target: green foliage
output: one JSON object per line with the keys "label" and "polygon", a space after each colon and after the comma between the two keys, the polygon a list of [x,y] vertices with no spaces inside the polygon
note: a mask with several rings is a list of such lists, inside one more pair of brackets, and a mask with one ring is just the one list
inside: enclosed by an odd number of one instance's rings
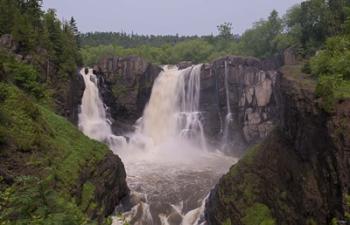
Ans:
{"label": "green foliage", "polygon": [[317,224],[313,218],[308,218],[306,222],[306,225],[317,225]]}
{"label": "green foliage", "polygon": [[[7,224],[87,224],[84,210],[96,207],[93,197],[95,189],[91,183],[87,183],[83,186],[82,199],[74,200],[70,193],[76,186],[79,181],[80,174],[84,168],[94,168],[103,158],[109,150],[105,145],[89,139],[85,136],[66,120],[34,102],[32,98],[28,97],[19,89],[12,85],[0,82],[0,97],[1,101],[0,116],[0,139],[5,139],[5,144],[2,148],[0,154],[9,155],[15,160],[17,156],[26,153],[26,164],[19,164],[17,169],[23,168],[29,174],[34,172],[35,177],[27,180],[20,180],[3,191],[0,181],[1,198],[8,198],[0,201],[5,211],[0,210],[0,220]],[[79,206],[74,202],[81,202]]]}
{"label": "green foliage", "polygon": [[125,33],[107,32],[88,32],[90,33],[80,34],[80,42],[83,47],[89,46],[110,45],[115,45],[120,46],[124,48],[134,48],[139,47],[145,45],[153,47],[161,47],[165,45],[175,45],[175,44],[183,41],[190,40],[198,38],[197,36],[190,36],[168,35],[143,35],[131,34],[129,35]]}
{"label": "green foliage", "polygon": [[219,33],[219,37],[227,40],[231,39],[233,37],[232,30],[232,23],[231,23],[226,22],[222,24],[217,26],[218,31]]}
{"label": "green foliage", "polygon": [[316,94],[320,97],[322,97],[322,107],[326,110],[324,111],[330,112],[332,111],[335,104],[336,98],[336,96],[335,91],[342,81],[341,77],[337,76],[320,76],[318,84],[316,88]]}
{"label": "green foliage", "polygon": [[270,210],[266,205],[259,203],[255,203],[254,205],[246,210],[245,215],[242,220],[243,224],[246,225],[275,225],[276,223],[275,219],[271,216],[271,214]]}
{"label": "green foliage", "polygon": [[50,187],[48,183],[36,177],[26,176],[28,177],[18,177],[13,185],[0,193],[0,224],[34,224],[32,225],[64,224],[71,225],[92,224],[79,209],[74,202],[72,202],[64,198],[58,193]]}
{"label": "green foliage", "polygon": [[[45,82],[47,87],[57,96],[61,96],[61,100],[66,97],[61,95],[69,88],[65,82],[74,75],[75,77],[78,66],[82,64],[81,56],[79,51],[78,40],[79,33],[76,26],[74,19],[69,22],[62,22],[58,20],[55,10],[50,9],[45,13],[41,8],[42,0],[0,0],[0,36],[4,34],[11,34],[17,44],[15,49],[16,53],[22,56],[27,56],[25,62],[32,64],[33,68],[27,65],[11,60],[9,62],[1,61],[0,69],[0,79],[4,80],[5,77],[9,77],[8,73],[12,73],[10,79],[15,80],[17,85],[36,97],[43,97],[45,94],[36,83],[41,83]],[[2,70],[1,68],[6,66],[7,70]],[[41,71],[39,73],[34,70]]]}
{"label": "green foliage", "polygon": [[335,102],[339,99],[350,98],[350,70],[348,65],[350,64],[350,42],[348,36],[336,36],[328,39],[324,49],[316,54],[310,61],[310,68],[311,72],[314,76],[318,78],[318,84],[316,90],[316,94],[320,97],[322,97],[322,105],[325,110],[329,112],[333,109]]}
{"label": "green foliage", "polygon": [[92,201],[94,197],[95,187],[92,183],[88,182],[83,185],[83,189],[82,194],[80,206],[83,211],[86,211],[89,207],[89,206]]}
{"label": "green foliage", "polygon": [[280,43],[282,42],[286,42],[286,38],[281,35],[283,28],[282,23],[282,19],[278,15],[277,11],[274,10],[269,16],[268,20],[262,20],[256,23],[253,28],[247,31],[242,35],[241,39],[242,45],[243,43],[243,48],[246,52],[246,54],[264,58],[271,56],[280,51],[279,47],[286,48],[285,44]]}
{"label": "green foliage", "polygon": [[232,225],[231,219],[227,219],[222,225]]}
{"label": "green foliage", "polygon": [[45,93],[43,86],[39,83],[40,79],[39,75],[36,69],[32,66],[27,64],[21,63],[19,63],[15,61],[10,61],[12,62],[5,62],[4,64],[4,68],[5,72],[16,85],[20,88],[24,90],[31,95],[39,99],[40,98],[44,97]]}

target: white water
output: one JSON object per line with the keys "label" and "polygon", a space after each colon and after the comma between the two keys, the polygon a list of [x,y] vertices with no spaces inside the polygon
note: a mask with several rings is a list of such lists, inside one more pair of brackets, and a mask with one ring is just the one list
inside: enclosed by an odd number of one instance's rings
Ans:
{"label": "white water", "polygon": [[[125,138],[113,136],[107,119],[103,103],[99,97],[96,79],[91,70],[87,75],[81,72],[86,85],[79,117],[79,127],[85,134],[94,139],[106,142],[114,152],[122,158],[128,175],[127,180],[129,186],[133,193],[132,198],[138,200],[134,206],[125,210],[128,206],[122,205],[118,207],[123,214],[123,219],[132,224],[139,225],[167,224],[172,225],[197,225],[203,223],[204,200],[210,190],[217,182],[221,175],[225,173],[231,165],[235,163],[235,159],[225,156],[219,152],[211,151],[207,145],[199,110],[200,90],[200,76],[201,64],[184,70],[179,70],[175,67],[165,67],[156,80],[152,92],[150,99],[143,116],[136,124],[136,130],[133,134],[129,134],[130,141],[126,145]],[[113,224],[122,224],[121,219],[116,217]]]}
{"label": "white water", "polygon": [[224,84],[225,88],[226,100],[227,113],[225,117],[224,125],[223,136],[222,145],[223,143],[222,149],[225,150],[228,148],[229,148],[230,136],[230,128],[233,123],[233,115],[231,110],[230,99],[230,93],[228,81],[228,68],[227,61],[225,61],[224,67],[225,65],[224,74]]}

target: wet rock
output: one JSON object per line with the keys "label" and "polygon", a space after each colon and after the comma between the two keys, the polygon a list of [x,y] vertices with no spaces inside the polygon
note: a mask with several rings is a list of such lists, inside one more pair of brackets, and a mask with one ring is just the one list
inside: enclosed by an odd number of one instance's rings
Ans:
{"label": "wet rock", "polygon": [[131,56],[129,57],[108,57],[101,59],[100,63],[94,67],[99,77],[99,89],[103,99],[104,103],[108,106],[111,118],[115,120],[119,120],[131,126],[142,114],[146,104],[150,97],[154,80],[159,74],[161,70],[159,66],[149,63],[140,57]]}
{"label": "wet rock", "polygon": [[185,69],[193,65],[193,62],[191,61],[184,61],[177,64],[178,69],[183,70],[181,69]]}
{"label": "wet rock", "polygon": [[[204,127],[207,137],[211,137],[211,143],[215,145],[222,140],[223,132],[225,125],[225,119],[228,112],[227,95],[228,94],[230,108],[233,118],[233,123],[230,127],[229,135],[229,139],[232,143],[228,145],[227,152],[236,153],[240,153],[249,146],[262,140],[268,135],[271,126],[278,118],[276,99],[278,94],[278,88],[280,79],[280,75],[275,68],[273,63],[269,63],[250,57],[247,58],[235,56],[229,56],[217,60],[209,65],[204,65],[202,69],[201,80],[201,91],[200,108],[203,113]],[[225,83],[225,72],[227,76],[228,90],[226,90]]]}

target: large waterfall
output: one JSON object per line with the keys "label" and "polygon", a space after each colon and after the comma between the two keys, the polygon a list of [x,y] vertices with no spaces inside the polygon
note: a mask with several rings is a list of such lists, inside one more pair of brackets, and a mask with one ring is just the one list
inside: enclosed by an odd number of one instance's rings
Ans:
{"label": "large waterfall", "polygon": [[233,158],[228,157],[212,149],[208,145],[204,134],[201,113],[199,109],[200,91],[200,78],[201,64],[182,70],[172,66],[165,66],[159,75],[154,84],[149,102],[144,111],[143,117],[137,120],[135,133],[125,134],[130,138],[127,144],[124,138],[114,136],[111,131],[110,125],[106,116],[105,109],[98,92],[96,76],[90,71],[86,74],[81,70],[86,85],[79,117],[79,128],[90,137],[108,144],[113,151],[121,157],[126,167],[128,184],[132,192],[130,198],[116,209],[123,216],[115,217],[114,224],[123,224],[123,221],[137,225],[168,225],[196,225],[204,223],[203,216],[204,200],[221,175],[225,173],[234,162]]}

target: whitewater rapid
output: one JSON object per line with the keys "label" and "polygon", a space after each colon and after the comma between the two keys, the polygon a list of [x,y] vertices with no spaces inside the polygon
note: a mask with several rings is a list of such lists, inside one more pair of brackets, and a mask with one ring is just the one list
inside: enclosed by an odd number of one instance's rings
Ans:
{"label": "whitewater rapid", "polygon": [[221,176],[235,163],[236,159],[227,156],[209,146],[203,131],[202,115],[199,110],[200,90],[200,76],[201,64],[182,70],[172,66],[165,66],[154,83],[150,99],[144,111],[143,117],[138,120],[135,125],[135,132],[126,135],[129,140],[127,144],[125,138],[113,135],[108,118],[106,117],[105,108],[98,92],[97,78],[90,69],[86,75],[84,70],[81,71],[86,87],[82,101],[81,112],[79,116],[79,127],[89,137],[107,143],[115,154],[120,156],[126,168],[128,185],[132,192],[131,197],[117,208],[119,216],[114,217],[113,225],[122,224],[126,222],[137,225],[197,225],[206,223],[203,217],[205,198]]}

